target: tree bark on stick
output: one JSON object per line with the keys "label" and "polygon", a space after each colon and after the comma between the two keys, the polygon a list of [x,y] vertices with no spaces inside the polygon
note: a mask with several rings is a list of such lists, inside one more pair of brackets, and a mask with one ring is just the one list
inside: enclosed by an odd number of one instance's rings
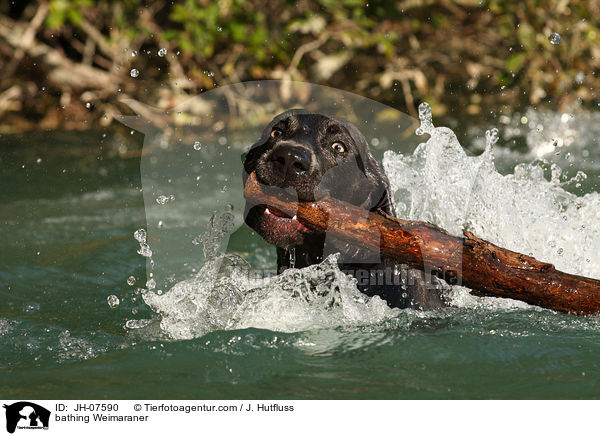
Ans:
{"label": "tree bark on stick", "polygon": [[293,196],[282,194],[280,189],[259,184],[253,172],[247,179],[244,192],[247,199],[257,204],[264,204],[279,210],[291,216],[295,215],[302,224],[318,232],[331,232],[334,236],[380,252],[382,256],[392,258],[410,267],[434,274],[452,284],[458,284],[470,288],[476,295],[510,298],[553,310],[577,314],[590,314],[600,312],[600,281],[567,273],[557,271],[552,264],[541,262],[532,257],[499,247],[468,232],[461,237],[451,235],[441,228],[424,222],[404,220],[371,212],[365,220],[365,210],[327,196],[314,202],[296,202]]}

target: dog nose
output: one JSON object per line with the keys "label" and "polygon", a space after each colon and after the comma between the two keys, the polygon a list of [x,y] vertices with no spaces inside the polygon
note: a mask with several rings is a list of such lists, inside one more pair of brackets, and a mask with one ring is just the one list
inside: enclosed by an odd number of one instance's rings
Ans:
{"label": "dog nose", "polygon": [[274,166],[286,175],[297,175],[310,169],[311,157],[309,151],[301,147],[289,145],[279,145],[272,153],[270,159]]}

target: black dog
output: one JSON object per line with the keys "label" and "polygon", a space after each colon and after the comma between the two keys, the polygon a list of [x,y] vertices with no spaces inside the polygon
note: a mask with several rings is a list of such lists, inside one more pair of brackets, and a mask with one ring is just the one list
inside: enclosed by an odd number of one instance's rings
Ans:
{"label": "black dog", "polygon": [[[370,211],[394,216],[389,190],[389,182],[380,164],[370,153],[366,139],[354,125],[343,119],[318,114],[303,110],[292,110],[279,115],[266,127],[260,140],[251,147],[244,160],[245,183],[249,174],[253,172],[260,183],[285,189],[292,188],[300,201],[315,201],[325,194],[365,209],[365,216]],[[319,263],[330,253],[340,252],[339,265],[341,270],[356,277],[359,290],[368,295],[378,295],[392,307],[434,308],[444,306],[440,294],[430,282],[426,284],[422,273],[399,265],[393,260],[379,257],[379,253],[374,253],[361,247],[337,240],[326,234],[313,232],[304,226],[294,217],[290,217],[267,205],[258,205],[246,202],[245,221],[269,243],[277,247],[278,273],[290,267],[300,268]]]}

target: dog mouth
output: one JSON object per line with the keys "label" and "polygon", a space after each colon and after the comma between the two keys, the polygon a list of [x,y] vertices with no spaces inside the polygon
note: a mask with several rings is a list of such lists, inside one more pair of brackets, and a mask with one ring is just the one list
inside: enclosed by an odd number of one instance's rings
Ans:
{"label": "dog mouth", "polygon": [[263,206],[262,216],[263,220],[266,220],[268,224],[275,226],[293,227],[295,231],[303,233],[307,233],[311,232],[311,230],[299,222],[296,215],[292,217],[277,209],[273,207]]}
{"label": "dog mouth", "polygon": [[291,217],[283,212],[273,207],[265,205],[255,205],[251,207],[246,219],[246,223],[252,228],[267,242],[281,248],[289,248],[301,245],[305,242],[305,238],[314,232],[299,222],[296,216]]}
{"label": "dog mouth", "polygon": [[[300,222],[296,215],[291,215],[269,204],[257,204],[250,200],[247,204],[248,212],[245,221],[252,228],[259,233],[264,240],[273,245],[283,248],[289,248],[295,246],[302,245],[306,236],[314,232]],[[246,184],[258,183],[254,177],[250,177],[246,182]],[[265,187],[270,188],[266,184]],[[289,209],[288,212],[292,213]]]}

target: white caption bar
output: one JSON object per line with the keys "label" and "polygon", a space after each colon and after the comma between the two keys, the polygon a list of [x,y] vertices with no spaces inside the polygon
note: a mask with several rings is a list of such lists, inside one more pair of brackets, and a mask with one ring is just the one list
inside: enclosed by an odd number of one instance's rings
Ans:
{"label": "white caption bar", "polygon": [[265,435],[298,434],[381,434],[392,432],[396,434],[446,434],[477,435],[536,434],[553,435],[576,434],[591,430],[598,432],[595,420],[598,403],[591,401],[353,401],[297,401],[277,400],[251,401],[247,400],[225,401],[174,401],[166,400],[98,401],[2,400],[0,434],[12,434],[23,436],[40,434],[33,430],[44,430],[43,435],[127,435],[141,432],[181,434],[256,434]]}

